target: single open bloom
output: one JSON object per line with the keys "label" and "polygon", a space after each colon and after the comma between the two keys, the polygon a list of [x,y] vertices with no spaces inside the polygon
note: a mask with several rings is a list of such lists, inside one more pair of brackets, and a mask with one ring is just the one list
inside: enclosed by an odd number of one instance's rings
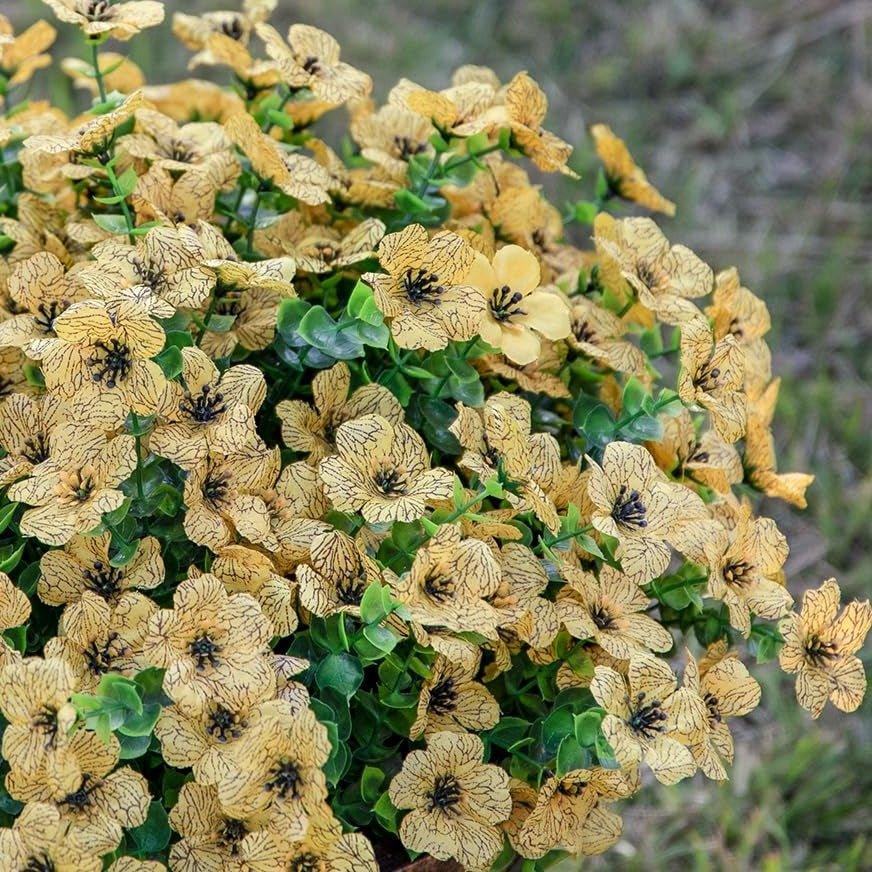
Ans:
{"label": "single open bloom", "polygon": [[391,781],[389,792],[391,800],[399,809],[411,809],[400,825],[399,836],[405,846],[414,851],[425,852],[440,860],[455,858],[468,870],[487,870],[504,845],[498,824],[508,819],[512,809],[508,774],[498,767],[481,762],[484,749],[480,739],[475,734],[460,734],[442,731],[431,736],[426,750],[415,750],[406,755],[401,771]]}
{"label": "single open bloom", "polygon": [[465,281],[479,290],[487,301],[487,307],[479,331],[483,339],[493,346],[501,349],[508,358],[518,364],[529,364],[538,357],[540,350],[540,335],[552,340],[565,339],[571,332],[570,314],[567,305],[557,293],[539,288],[540,266],[536,256],[517,245],[506,245],[495,254],[491,262],[481,253],[477,253]]}
{"label": "single open bloom", "polygon": [[645,761],[661,784],[670,785],[692,775],[696,769],[696,763],[688,748],[672,735],[680,719],[686,732],[706,718],[703,702],[689,693],[684,697],[677,697],[677,681],[668,664],[649,655],[636,655],[631,658],[627,678],[607,666],[597,666],[590,687],[596,701],[607,711],[602,723],[603,733],[622,768],[633,768]]}
{"label": "single open bloom", "polygon": [[797,674],[796,695],[800,704],[816,718],[822,713],[828,699],[841,711],[852,712],[859,707],[865,694],[866,678],[862,662],[856,655],[872,625],[872,609],[868,600],[850,602],[839,614],[840,588],[834,579],[829,579],[817,589],[805,591],[800,614],[792,613],[780,623],[779,628],[785,642],[779,654],[780,666],[787,672]]}
{"label": "single open bloom", "polygon": [[393,425],[380,415],[366,415],[342,424],[335,433],[337,453],[321,460],[318,470],[328,496],[339,511],[360,511],[370,523],[414,520],[424,516],[428,504],[451,498],[454,477],[448,470],[441,468],[431,469],[426,447],[420,435],[405,424]]}

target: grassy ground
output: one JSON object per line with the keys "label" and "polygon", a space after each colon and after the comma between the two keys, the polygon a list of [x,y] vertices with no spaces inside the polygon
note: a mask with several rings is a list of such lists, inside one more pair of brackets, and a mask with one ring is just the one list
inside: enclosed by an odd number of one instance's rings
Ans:
{"label": "grassy ground", "polygon": [[[776,369],[785,377],[776,429],[783,468],[813,470],[818,477],[803,515],[767,505],[791,540],[790,585],[795,592],[835,574],[850,595],[864,594],[872,574],[870,440],[872,425],[872,309],[869,292],[872,275],[872,165],[868,158],[872,131],[872,6],[865,0],[613,0],[596,4],[570,0],[302,0],[282,3],[277,22],[305,21],[326,28],[341,40],[346,58],[371,72],[381,97],[400,74],[434,87],[446,85],[452,67],[467,62],[490,64],[505,78],[526,67],[553,98],[550,126],[579,146],[579,166],[592,166],[585,128],[603,119],[624,136],[658,185],[680,205],[677,218],[663,225],[669,236],[692,246],[717,268],[738,264],[745,283],[766,298],[772,312]],[[675,790],[647,789],[627,813],[626,839],[598,867],[653,871],[683,865],[698,869],[872,869],[872,843],[862,824],[872,782],[868,761],[870,703],[850,720],[829,714],[814,724],[794,706],[791,685],[771,666],[764,669],[766,703],[744,728],[732,782],[722,787],[696,780]],[[134,42],[133,57],[164,79],[181,74],[185,54],[171,42],[167,26]],[[0,3],[0,9],[18,23],[31,22],[45,8],[32,0]],[[217,4],[198,0],[167,7],[204,10]],[[591,188],[583,188],[555,191],[562,198],[585,196]],[[58,81],[51,88],[63,100],[65,85]],[[70,54],[79,48],[65,37],[62,45]]]}

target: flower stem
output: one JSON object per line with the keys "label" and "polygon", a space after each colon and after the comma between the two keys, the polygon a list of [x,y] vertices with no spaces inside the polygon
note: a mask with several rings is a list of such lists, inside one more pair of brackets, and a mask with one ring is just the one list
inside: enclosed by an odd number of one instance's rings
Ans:
{"label": "flower stem", "polygon": [[105,102],[107,98],[103,73],[101,72],[99,64],[99,41],[90,41],[91,57],[94,76],[97,86],[101,103]]}
{"label": "flower stem", "polygon": [[142,463],[140,424],[139,418],[136,412],[131,409],[130,413],[132,422],[136,432],[134,433],[136,456],[136,483],[138,499],[144,500],[143,472]]}

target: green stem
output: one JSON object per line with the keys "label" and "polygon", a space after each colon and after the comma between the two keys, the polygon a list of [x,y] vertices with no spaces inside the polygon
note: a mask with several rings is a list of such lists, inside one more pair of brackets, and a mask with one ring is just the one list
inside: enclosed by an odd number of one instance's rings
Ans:
{"label": "green stem", "polygon": [[136,459],[136,483],[138,499],[144,500],[143,472],[142,463],[141,436],[139,432],[140,428],[140,423],[137,413],[131,409],[130,413],[133,425],[136,431],[134,437],[135,441]]}
{"label": "green stem", "polygon": [[480,488],[469,501],[458,507],[441,523],[446,524],[451,523],[461,517],[474,505],[481,502],[487,495],[487,488]]}
{"label": "green stem", "polygon": [[615,424],[614,431],[617,432],[632,423],[636,420],[648,414],[655,414],[672,403],[680,399],[677,395],[668,398],[665,402],[660,402],[656,403],[650,413],[643,409],[641,409],[621,420]]}
{"label": "green stem", "polygon": [[619,312],[617,312],[617,317],[620,318],[624,316],[633,306],[636,302],[635,296],[632,296],[630,300],[625,304]]}
{"label": "green stem", "polygon": [[106,102],[107,97],[103,74],[100,69],[99,62],[99,48],[100,42],[96,41],[91,41],[90,43],[92,64],[94,72],[94,77],[97,85],[101,103]]}
{"label": "green stem", "polygon": [[[131,211],[126,201],[126,197],[123,197],[119,202],[125,221],[127,229],[128,241],[134,243],[134,233],[135,225]],[[120,187],[118,179],[111,164],[111,163],[103,165],[112,188],[113,192],[116,196],[122,196],[123,192]]]}
{"label": "green stem", "polygon": [[592,523],[582,528],[573,532],[564,534],[549,540],[543,544],[550,548],[559,543],[573,539],[580,535],[587,533],[594,529]]}
{"label": "green stem", "polygon": [[198,326],[201,328],[195,341],[195,346],[200,347],[206,332],[211,318],[217,304],[218,292],[217,294],[217,287],[213,292],[213,294],[206,312],[201,322]]}
{"label": "green stem", "polygon": [[499,150],[501,147],[499,143],[495,143],[479,151],[471,153],[453,160],[448,161],[443,168],[445,172],[455,169],[479,158]]}
{"label": "green stem", "polygon": [[5,149],[0,149],[0,166],[2,169],[3,178],[8,191],[10,201],[14,196],[16,191],[15,190],[14,177],[7,163],[6,162]]}
{"label": "green stem", "polygon": [[249,258],[253,255],[253,238],[256,227],[257,218],[261,203],[261,192],[260,187],[255,192],[256,198],[248,223],[248,227],[246,237],[246,257]]}

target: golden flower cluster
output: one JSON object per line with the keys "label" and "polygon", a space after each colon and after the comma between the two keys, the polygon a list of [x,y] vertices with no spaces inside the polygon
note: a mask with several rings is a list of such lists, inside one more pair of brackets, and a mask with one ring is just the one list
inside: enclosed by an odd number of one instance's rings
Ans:
{"label": "golden flower cluster", "polygon": [[[867,684],[858,652],[872,623],[869,602],[841,603],[835,580],[805,592],[798,612],[786,582],[787,542],[772,519],[754,515],[755,492],[803,507],[811,475],[778,472],[771,427],[780,383],[771,374],[768,307],[729,269],[717,273],[685,245],[671,242],[650,217],[613,217],[616,200],[670,216],[675,212],[606,124],[590,131],[602,166],[594,197],[563,216],[541,192],[541,172],[578,179],[570,145],[546,128],[547,97],[527,72],[502,83],[488,67],[461,66],[441,91],[402,79],[377,106],[370,77],[345,60],[331,35],[302,23],[283,33],[268,23],[276,0],[245,0],[240,10],[173,15],[172,32],[193,55],[189,66],[233,85],[198,78],[154,86],[129,58],[101,48],[163,22],[164,6],[153,0],[45,0],[58,19],[81,30],[86,58],[64,58],[60,67],[94,102],[74,118],[20,91],[47,64],[56,28],[42,20],[18,35],[0,18],[3,171],[0,205],[0,698],[5,799],[0,817],[0,870],[362,871],[404,848],[479,871],[561,852],[597,854],[613,846],[623,827],[614,805],[638,791],[645,766],[666,786],[695,774],[724,780],[735,755],[729,720],[754,710],[761,692],[733,644],[745,642],[795,676],[797,700],[817,718],[828,700],[845,712],[859,707]],[[313,132],[320,117],[347,111],[350,146],[337,151]]]}

